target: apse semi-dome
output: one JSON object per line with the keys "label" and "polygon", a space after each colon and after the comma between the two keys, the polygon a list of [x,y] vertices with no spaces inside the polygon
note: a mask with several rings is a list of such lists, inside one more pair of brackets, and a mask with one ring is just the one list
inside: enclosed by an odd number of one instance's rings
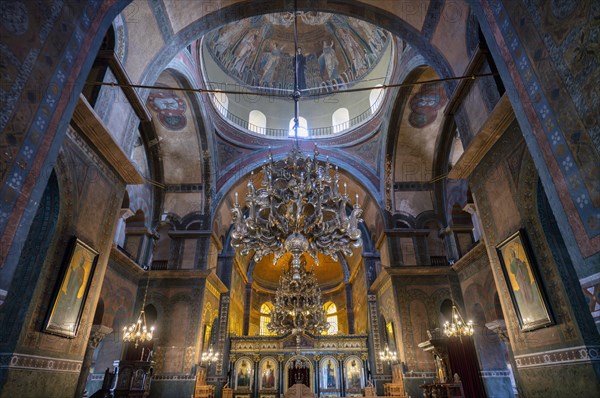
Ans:
{"label": "apse semi-dome", "polygon": [[[299,75],[299,89],[315,89],[330,91],[351,86],[365,77],[379,62],[392,36],[386,30],[355,18],[320,12],[297,12]],[[249,18],[226,25],[206,35],[203,42],[206,50],[223,71],[237,82],[249,87],[265,87],[279,89],[294,89],[294,70],[293,65],[295,48],[294,37],[294,13],[276,13]]]}

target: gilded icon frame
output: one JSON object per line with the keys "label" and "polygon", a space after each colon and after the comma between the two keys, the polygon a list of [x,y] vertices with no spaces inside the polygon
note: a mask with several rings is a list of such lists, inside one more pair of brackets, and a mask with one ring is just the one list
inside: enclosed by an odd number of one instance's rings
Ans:
{"label": "gilded icon frame", "polygon": [[[530,331],[554,324],[547,297],[544,290],[539,272],[536,266],[532,252],[524,229],[520,229],[495,246],[499,258],[501,267],[518,320],[521,331]],[[519,284],[523,284],[523,289]]]}
{"label": "gilded icon frame", "polygon": [[78,238],[74,237],[71,242],[53,296],[44,327],[45,332],[69,338],[76,338],[79,329],[83,312],[95,270],[99,254],[96,250]]}

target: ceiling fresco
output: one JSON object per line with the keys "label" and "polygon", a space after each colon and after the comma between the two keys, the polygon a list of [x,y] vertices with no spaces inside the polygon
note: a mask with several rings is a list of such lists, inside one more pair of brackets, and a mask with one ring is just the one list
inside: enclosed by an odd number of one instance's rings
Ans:
{"label": "ceiling fresco", "polygon": [[185,114],[186,108],[186,102],[174,92],[165,90],[166,91],[155,91],[151,92],[148,98],[148,103],[151,109],[157,113],[162,126],[170,130],[181,130],[186,126],[187,122]]}
{"label": "ceiling fresco", "polygon": [[[320,88],[329,91],[348,87],[364,78],[380,60],[385,49],[391,40],[391,35],[385,30],[358,19],[326,13],[314,12],[299,12],[297,20],[298,36],[298,61],[299,69],[298,84],[300,89]],[[249,86],[288,89],[294,88],[294,13],[278,13],[254,17],[226,25],[206,35],[203,43],[214,60],[227,74],[240,83]]]}
{"label": "ceiling fresco", "polygon": [[[318,255],[319,261],[317,265],[310,256],[303,256],[307,264],[307,270],[313,271],[321,289],[325,291],[336,287],[346,279],[350,275],[345,275],[343,267],[337,260],[319,253]],[[289,266],[292,256],[288,251],[278,262],[277,265],[273,265],[273,255],[270,254],[264,257],[250,270],[253,280],[259,284],[264,289],[275,290],[278,285],[281,273],[283,268]]]}

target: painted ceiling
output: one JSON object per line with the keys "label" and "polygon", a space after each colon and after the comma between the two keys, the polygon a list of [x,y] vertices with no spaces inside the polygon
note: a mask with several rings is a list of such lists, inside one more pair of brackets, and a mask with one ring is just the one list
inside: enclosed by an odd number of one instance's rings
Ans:
{"label": "painted ceiling", "polygon": [[[307,263],[307,270],[312,270],[314,273],[320,288],[325,291],[336,287],[345,280],[344,270],[342,266],[338,261],[320,253],[318,254],[319,262],[318,266],[309,256],[304,256]],[[266,256],[254,266],[253,270],[249,270],[252,274],[252,279],[256,282],[263,288],[275,291],[278,286],[280,276],[283,269],[291,262],[292,254],[288,252],[278,261],[277,265],[273,265],[273,255],[271,254]]]}
{"label": "painted ceiling", "polygon": [[[391,36],[386,30],[354,18],[326,13],[316,12],[298,12],[297,17],[299,60],[299,76],[298,80],[300,89],[314,88],[329,89],[346,88],[359,81],[365,76],[378,64],[386,47],[391,40]],[[276,13],[249,18],[226,25],[206,35],[203,44],[217,64],[236,81],[247,86],[292,89],[294,84],[294,71],[293,64],[295,47],[294,38],[294,13]]]}

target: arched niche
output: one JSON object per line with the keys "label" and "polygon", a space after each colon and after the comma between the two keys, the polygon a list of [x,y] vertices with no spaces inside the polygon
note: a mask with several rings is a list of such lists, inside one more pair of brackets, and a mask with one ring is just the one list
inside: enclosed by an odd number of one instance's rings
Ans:
{"label": "arched niche", "polygon": [[311,360],[307,357],[303,355],[294,355],[284,364],[284,393],[292,386],[295,384],[300,383],[304,384],[312,390],[314,386],[314,368]]}
{"label": "arched niche", "polygon": [[339,365],[338,361],[335,357],[331,356],[325,356],[319,361],[320,377],[319,375],[320,384],[319,389],[321,393],[334,392],[338,392],[340,388],[341,384],[341,380],[339,372]]}

